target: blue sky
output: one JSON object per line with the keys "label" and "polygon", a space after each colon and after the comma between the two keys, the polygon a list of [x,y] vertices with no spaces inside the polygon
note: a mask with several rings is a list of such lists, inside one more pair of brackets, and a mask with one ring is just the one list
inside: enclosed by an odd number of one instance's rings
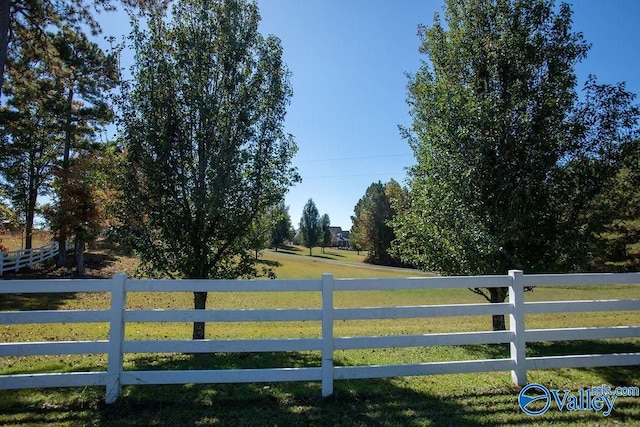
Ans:
{"label": "blue sky", "polygon": [[[442,11],[443,2],[430,0],[257,0],[262,17],[261,30],[264,34],[274,34],[282,40],[285,61],[292,74],[293,97],[286,120],[286,130],[295,136],[299,151],[294,161],[304,181],[291,189],[286,198],[292,220],[297,227],[304,205],[309,198],[313,199],[321,214],[328,213],[333,225],[349,230],[354,206],[371,183],[393,179],[403,184],[407,169],[414,161],[409,145],[400,136],[397,125],[410,125],[409,110],[406,104],[406,73],[416,72],[423,58],[418,52],[417,28],[419,24],[432,25],[434,13]],[[577,67],[579,82],[583,83],[589,73],[595,74],[602,83],[627,82],[627,89],[640,94],[640,30],[640,0],[577,0],[570,3],[574,12],[574,30],[582,32],[586,40],[592,44],[588,58]],[[119,36],[126,32],[126,17],[108,14],[102,18],[105,34]]]}

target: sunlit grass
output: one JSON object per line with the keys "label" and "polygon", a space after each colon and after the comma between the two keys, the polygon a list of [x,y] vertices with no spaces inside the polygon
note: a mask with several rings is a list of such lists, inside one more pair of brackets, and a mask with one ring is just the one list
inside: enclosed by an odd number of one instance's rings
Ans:
{"label": "sunlit grass", "polygon": [[[640,425],[640,400],[620,397],[613,413],[607,418],[593,412],[567,412],[551,411],[534,419],[521,412],[517,404],[518,388],[512,385],[509,372],[497,372],[372,380],[336,381],[334,396],[322,399],[319,382],[299,383],[157,386],[126,386],[117,405],[104,406],[104,387],[10,391],[0,391],[0,424],[110,425],[151,424],[178,425],[212,424],[271,425],[546,425]],[[125,370],[210,369],[234,369],[280,367],[318,367],[321,363],[320,351],[299,352],[231,354],[227,353],[195,354],[126,354],[124,361]],[[335,365],[402,364],[509,357],[508,345],[477,345],[473,346],[423,347],[335,351]],[[491,328],[490,316],[462,316],[446,318],[339,321],[334,322],[334,336],[363,336],[485,331]],[[451,290],[337,291],[333,300],[335,307],[429,305],[485,302],[482,297],[464,289]],[[528,381],[574,390],[601,384],[640,386],[640,367],[567,369],[528,372]],[[306,256],[286,257],[265,251],[262,260],[278,263],[276,270],[279,278],[317,278],[328,271],[338,277],[385,277],[416,276],[415,271],[390,271],[351,265],[337,265]],[[321,336],[321,322],[239,322],[207,323],[207,339],[259,338],[316,338]],[[319,292],[258,293],[260,292],[209,293],[208,309],[319,308],[321,303]],[[0,331],[0,342],[104,340],[108,338],[108,324],[4,325]],[[84,371],[105,371],[107,363],[106,354],[90,355],[12,357],[0,358],[0,374]],[[109,309],[109,294],[82,294],[2,296],[0,310],[29,309]],[[640,312],[540,314],[526,316],[527,328],[547,328],[593,326],[640,325]],[[527,346],[527,356],[572,354],[640,352],[640,338],[630,339],[549,343],[532,343]],[[526,301],[612,299],[640,299],[640,286],[539,288],[525,294]],[[184,309],[193,307],[192,292],[135,292],[127,295],[127,309]],[[128,323],[124,332],[128,340],[160,340],[191,339],[192,324],[176,323]]]}
{"label": "sunlit grass", "polygon": [[[24,238],[24,233],[18,232],[5,232],[4,234],[0,234],[0,240],[2,245],[6,247],[8,251],[14,251],[24,249],[25,245]],[[34,230],[32,237],[32,247],[36,248],[50,244],[52,241],[52,233],[47,231]]]}

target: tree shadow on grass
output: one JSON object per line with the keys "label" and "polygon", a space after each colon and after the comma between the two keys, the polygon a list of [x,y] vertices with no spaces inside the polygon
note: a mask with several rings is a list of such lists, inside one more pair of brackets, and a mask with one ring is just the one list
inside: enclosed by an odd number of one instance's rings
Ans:
{"label": "tree shadow on grass", "polygon": [[527,343],[527,357],[558,356],[556,355],[606,354],[621,353],[640,352],[640,340],[636,339],[611,339],[607,340],[590,340],[542,342]]}
{"label": "tree shadow on grass", "polygon": [[66,278],[83,279],[92,279],[111,278],[109,272],[118,260],[115,256],[113,251],[108,250],[100,253],[90,252],[85,252],[84,263],[86,273],[80,276],[76,271],[76,266],[74,256],[70,253],[67,258],[67,264],[61,267],[56,267],[56,260],[52,259],[29,268],[24,268],[18,271],[5,271],[1,279],[8,280],[54,279]]}
{"label": "tree shadow on grass", "polygon": [[55,310],[64,304],[64,302],[76,298],[76,293],[57,293],[17,294],[0,294],[0,311],[19,311],[42,310]]}
{"label": "tree shadow on grass", "polygon": [[[142,420],[148,424],[187,425],[203,424],[238,425],[418,425],[430,420],[438,424],[445,420],[447,425],[474,425],[457,404],[400,386],[389,380],[361,380],[357,381],[336,381],[333,396],[321,398],[321,382],[254,383],[164,386],[129,386],[124,388],[123,397],[114,405],[105,406],[101,412],[100,423],[106,425],[135,424]],[[271,353],[233,353],[151,356],[133,358],[127,366],[133,370],[151,370],[244,369],[288,367],[318,367],[322,364],[320,352],[275,352]]]}
{"label": "tree shadow on grass", "polygon": [[270,260],[260,259],[256,261],[257,264],[261,264],[266,265],[270,267],[279,267],[283,265],[279,262],[274,260]]}
{"label": "tree shadow on grass", "polygon": [[16,293],[6,294],[0,294],[0,311],[50,310],[55,310],[62,306],[65,301],[77,298],[77,293],[39,293],[21,294],[19,281],[23,280],[60,279],[104,279],[104,275],[98,274],[101,269],[114,264],[117,260],[113,256],[106,254],[98,254],[86,253],[85,265],[88,272],[95,272],[78,276],[70,262],[67,266],[59,268],[55,267],[55,261],[51,260],[46,263],[31,269],[25,269],[18,272],[9,272],[5,274],[0,282],[4,286],[9,286],[6,281],[17,281],[18,285],[13,285]]}
{"label": "tree shadow on grass", "polygon": [[[595,425],[603,421],[602,415],[594,412],[561,412],[556,409],[538,417],[528,417],[519,409],[517,401],[518,389],[507,385],[496,389],[478,389],[452,384],[452,390],[440,390],[434,385],[446,383],[425,377],[411,379],[340,380],[334,382],[334,394],[322,399],[320,382],[161,385],[124,386],[122,396],[114,405],[103,405],[104,387],[48,390],[36,402],[28,391],[0,391],[0,423],[19,420],[25,424],[44,424],[63,423],[111,426],[132,425],[281,425],[374,426],[391,425],[414,426],[428,425],[445,426],[568,424],[579,425]],[[320,352],[280,352],[276,353],[254,353],[188,354],[131,356],[125,363],[127,370],[190,370],[286,367],[319,367],[322,362]],[[640,423],[640,413],[632,400],[616,403],[616,409],[606,422]]]}
{"label": "tree shadow on grass", "polygon": [[[630,353],[640,353],[640,340],[636,339],[611,339],[607,340],[591,340],[569,341],[545,342],[527,343],[527,357],[537,357],[563,355],[617,354]],[[604,383],[615,386],[627,386],[633,384],[640,384],[640,357],[638,361],[638,366],[624,367],[610,367],[580,368],[594,373],[601,377]]]}
{"label": "tree shadow on grass", "polygon": [[[598,424],[603,416],[593,413],[557,413],[535,419],[527,418],[521,413],[517,403],[519,389],[507,386],[503,389],[483,390],[462,395],[445,390],[430,389],[428,385],[418,389],[403,379],[335,380],[333,396],[321,398],[321,382],[254,383],[166,386],[125,386],[123,396],[115,405],[105,406],[101,412],[101,424],[116,425],[127,420],[134,413],[153,424],[186,425],[200,424],[275,425],[359,425],[366,426],[389,425],[417,426],[426,424],[460,426],[480,425],[527,425],[534,422],[565,422],[579,424]],[[321,367],[321,352],[270,352],[266,353],[237,353],[168,355],[163,360],[154,355],[131,359],[130,370],[256,369],[287,367]],[[640,414],[629,408],[629,412],[622,411],[620,419],[640,421]],[[504,346],[488,349],[496,357],[505,356]],[[429,377],[424,377],[424,384],[429,384]]]}
{"label": "tree shadow on grass", "polygon": [[333,250],[329,251],[327,251],[322,255],[329,255],[333,257],[343,258],[347,258],[346,257],[345,255],[340,253]]}
{"label": "tree shadow on grass", "polygon": [[[640,339],[611,339],[609,340],[590,340],[568,341],[542,342],[527,343],[526,357],[536,357],[570,355],[609,354],[640,353]],[[620,367],[610,367],[578,368],[593,373],[600,377],[605,384],[613,386],[626,386],[640,384],[640,359],[638,366]],[[491,345],[474,345],[462,346],[473,357],[480,359],[510,358],[509,344],[493,344]]]}
{"label": "tree shadow on grass", "polygon": [[277,247],[277,252],[287,253],[296,254],[303,252],[304,250],[300,248],[295,246],[281,245]]}

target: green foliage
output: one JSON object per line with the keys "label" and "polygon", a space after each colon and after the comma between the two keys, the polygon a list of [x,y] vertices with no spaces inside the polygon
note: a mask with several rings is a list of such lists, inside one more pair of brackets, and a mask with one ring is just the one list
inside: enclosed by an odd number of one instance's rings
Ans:
{"label": "green foliage", "polygon": [[[88,29],[94,36],[101,32],[101,27],[93,15],[94,12],[111,11],[115,10],[114,1],[110,0],[6,0],[1,3],[0,10],[0,92],[4,92],[5,67],[9,58],[13,57],[15,49],[24,49],[40,51],[50,50],[51,42],[45,32],[55,28],[62,30],[67,28],[77,32],[83,32]],[[137,9],[146,10],[156,7],[164,7],[169,0],[123,0],[118,3],[123,4],[129,13],[134,13]]]}
{"label": "green foliage", "polygon": [[270,240],[271,245],[275,247],[275,250],[286,241],[293,239],[294,232],[293,232],[291,220],[289,213],[289,207],[284,204],[284,201],[281,201],[270,210],[271,222],[272,220]]}
{"label": "green foliage", "polygon": [[53,186],[57,202],[42,209],[45,216],[56,239],[60,240],[71,236],[75,239],[76,261],[77,270],[80,274],[84,274],[84,255],[85,245],[95,240],[104,229],[114,225],[114,213],[118,205],[118,191],[116,187],[117,182],[112,175],[122,173],[122,164],[121,155],[114,144],[109,144],[104,147],[80,154],[71,161],[68,168],[57,170]]}
{"label": "green foliage", "polygon": [[640,271],[640,191],[640,141],[636,141],[626,145],[622,151],[621,166],[616,174],[605,182],[604,189],[595,199],[593,210],[608,219],[600,223],[604,226],[602,232],[595,234],[596,239],[595,243],[596,247],[592,247],[594,251],[603,255],[593,260],[595,269],[609,271]]}
{"label": "green foliage", "polygon": [[[106,99],[107,93],[117,82],[116,61],[114,55],[105,55],[95,43],[91,43],[83,33],[65,28],[56,34],[48,33],[44,34],[47,43],[45,47],[25,45],[14,54],[8,70],[8,82],[5,92],[11,96],[3,112],[3,132],[4,136],[3,163],[6,168],[5,179],[13,202],[23,215],[27,230],[27,247],[31,246],[31,233],[38,195],[48,193],[54,174],[63,181],[72,175],[69,170],[70,151],[87,153],[93,149],[92,145],[97,127],[112,120],[112,111]],[[77,211],[63,220],[65,210],[74,211],[77,206],[58,206],[58,221],[53,222],[61,227],[53,230],[64,243],[70,235],[64,231],[82,226],[71,222],[78,219]],[[64,199],[69,201],[76,200],[57,193],[57,203]],[[62,172],[55,167],[62,156]],[[57,185],[58,190],[66,185]]]}
{"label": "green foliage", "polygon": [[302,216],[299,225],[302,243],[305,247],[309,248],[310,255],[312,255],[312,248],[318,244],[321,238],[320,217],[318,210],[312,199],[309,199],[303,208]]}
{"label": "green foliage", "polygon": [[359,200],[354,209],[355,215],[351,217],[353,225],[351,231],[351,240],[358,247],[368,251],[367,262],[377,264],[392,265],[396,263],[389,252],[391,242],[395,239],[395,235],[390,225],[390,221],[395,217],[396,211],[394,204],[401,206],[404,202],[405,192],[396,181],[392,180],[384,185],[380,182],[372,184],[368,187],[363,197]]}
{"label": "green foliage", "polygon": [[[94,155],[95,147],[95,132],[103,125],[113,121],[113,111],[107,99],[109,91],[115,87],[118,81],[117,60],[114,54],[105,54],[98,45],[89,41],[84,33],[74,31],[67,27],[54,35],[50,35],[52,45],[56,53],[52,66],[56,69],[56,77],[60,100],[59,111],[64,139],[61,168],[57,173],[57,177],[60,182],[57,186],[56,215],[55,227],[52,231],[56,233],[61,250],[59,254],[58,265],[66,265],[66,241],[71,235],[66,232],[76,228],[84,228],[83,224],[93,223],[93,221],[82,221],[82,215],[78,216],[78,207],[67,203],[72,203],[74,199],[65,196],[60,192],[75,186],[71,181],[74,174],[71,170],[70,159],[75,153],[88,158]],[[84,244],[93,239],[93,233],[89,233],[86,240],[81,230],[75,237],[76,243],[76,263],[80,272],[84,270],[82,258]],[[89,199],[93,191],[86,186],[86,194]]]}
{"label": "green foliage", "polygon": [[331,246],[332,238],[332,234],[330,228],[330,219],[328,214],[323,214],[319,221],[320,239],[319,239],[323,254],[326,246]]}
{"label": "green foliage", "polygon": [[632,96],[621,86],[598,85],[590,78],[585,87],[585,100],[578,103],[574,65],[586,56],[589,47],[580,34],[571,30],[571,10],[565,3],[558,7],[550,0],[521,1],[448,0],[443,24],[437,15],[433,27],[423,29],[421,51],[428,58],[408,85],[413,126],[405,132],[418,163],[410,171],[410,197],[406,208],[393,222],[397,238],[393,253],[406,262],[428,271],[439,271],[449,274],[479,274],[502,273],[514,267],[529,272],[566,269],[584,256],[584,248],[574,251],[584,234],[566,231],[580,228],[573,219],[587,215],[584,209],[593,195],[601,192],[601,181],[592,173],[586,182],[569,170],[580,163],[592,163],[594,173],[615,160],[618,146],[633,135],[637,120],[637,109],[631,105]]}
{"label": "green foliage", "polygon": [[258,215],[250,225],[249,228],[249,232],[247,236],[249,248],[253,250],[255,254],[255,259],[258,260],[259,256],[259,252],[266,248],[270,240],[270,233],[273,226],[271,215],[267,214]]}
{"label": "green foliage", "polygon": [[[258,30],[259,16],[257,6],[244,0],[213,2],[184,0],[176,3],[170,21],[166,21],[161,13],[155,12],[148,17],[148,28],[143,29],[137,22],[132,37],[136,55],[131,88],[125,89],[121,117],[129,169],[123,190],[126,194],[123,224],[141,258],[141,262],[150,274],[189,278],[239,278],[256,276],[255,260],[247,253],[249,228],[259,215],[282,199],[289,186],[300,179],[290,163],[297,148],[292,136],[283,132],[286,110],[291,94],[288,71],[282,60],[282,48],[276,36],[263,37]],[[201,308],[206,301],[206,294],[196,293],[196,308]],[[194,338],[203,336],[204,328],[194,332]]]}
{"label": "green foliage", "polygon": [[33,52],[23,49],[18,57],[8,69],[5,92],[10,95],[7,105],[0,110],[0,172],[3,182],[4,192],[15,210],[19,212],[21,221],[25,224],[25,245],[27,249],[31,247],[33,223],[36,212],[38,195],[47,193],[51,182],[53,167],[61,150],[60,119],[56,113],[59,100],[55,77],[44,56],[46,52]]}
{"label": "green foliage", "polygon": [[638,154],[638,124],[640,109],[633,102],[637,96],[626,91],[624,83],[613,85],[599,85],[590,77],[585,88],[585,99],[576,105],[574,116],[574,151],[558,168],[552,177],[554,202],[561,213],[559,233],[560,241],[567,243],[562,246],[557,270],[569,271],[582,270],[614,270],[619,268],[609,263],[612,252],[618,252],[617,258],[621,260],[620,247],[616,249],[607,242],[616,246],[615,239],[599,239],[601,234],[607,232],[608,225],[614,221],[634,219],[638,214],[638,202],[633,188],[637,188]]}

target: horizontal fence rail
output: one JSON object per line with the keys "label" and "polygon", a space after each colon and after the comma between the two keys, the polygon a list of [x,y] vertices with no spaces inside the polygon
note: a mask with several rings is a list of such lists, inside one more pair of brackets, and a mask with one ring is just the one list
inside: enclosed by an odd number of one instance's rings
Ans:
{"label": "horizontal fence rail", "polygon": [[[545,341],[640,338],[640,325],[605,327],[525,330],[525,314],[538,313],[617,311],[640,310],[639,300],[524,302],[524,288],[534,286],[574,286],[608,284],[640,285],[640,273],[618,274],[525,275],[520,271],[510,271],[508,275],[500,276],[414,278],[402,279],[336,279],[327,274],[316,280],[132,280],[119,273],[110,280],[60,280],[0,281],[0,294],[99,292],[110,293],[111,306],[103,310],[0,311],[0,325],[103,322],[109,325],[109,340],[61,342],[22,342],[0,343],[0,357],[83,354],[107,354],[107,370],[103,372],[44,373],[0,375],[0,389],[87,386],[106,386],[106,403],[112,403],[120,396],[122,386],[141,384],[232,383],[253,382],[322,381],[322,396],[332,395],[334,380],[501,371],[510,371],[514,384],[525,385],[527,370],[555,368],[640,365],[640,353],[571,355],[539,357],[525,357],[526,343]],[[125,325],[130,322],[287,322],[292,321],[313,321],[321,323],[321,338],[178,340],[130,340],[125,338]],[[126,308],[127,292],[191,292],[313,292],[321,294],[321,308],[258,309],[235,310],[147,310]],[[134,353],[222,353],[293,352],[321,351],[321,365],[316,367],[290,368],[176,371],[128,371],[123,368],[123,355]],[[509,331],[438,333],[417,335],[334,337],[334,321],[490,315],[503,314],[509,316]],[[337,308],[333,304],[334,292],[362,290],[447,289],[501,287],[509,288],[509,299],[506,303]],[[471,360],[372,366],[334,366],[334,351],[361,349],[496,344],[510,345],[509,357],[501,359]]]}

